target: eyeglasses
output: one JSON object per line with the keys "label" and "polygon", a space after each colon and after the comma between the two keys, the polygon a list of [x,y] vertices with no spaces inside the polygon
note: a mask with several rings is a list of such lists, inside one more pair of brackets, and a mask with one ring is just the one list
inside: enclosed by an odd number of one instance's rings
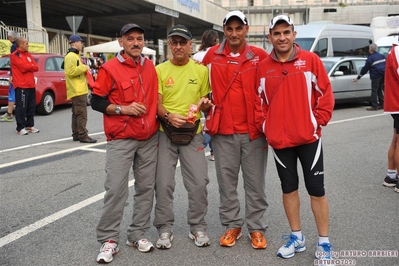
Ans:
{"label": "eyeglasses", "polygon": [[186,45],[187,45],[188,41],[184,39],[185,40],[181,40],[179,41],[173,40],[169,41],[170,45],[176,47],[180,44],[181,47],[182,45],[182,47]]}
{"label": "eyeglasses", "polygon": [[273,28],[278,21],[282,20],[286,22],[290,25],[293,25],[293,23],[290,18],[286,15],[280,15],[275,17],[270,21],[270,23],[269,28],[272,29],[273,29]]}

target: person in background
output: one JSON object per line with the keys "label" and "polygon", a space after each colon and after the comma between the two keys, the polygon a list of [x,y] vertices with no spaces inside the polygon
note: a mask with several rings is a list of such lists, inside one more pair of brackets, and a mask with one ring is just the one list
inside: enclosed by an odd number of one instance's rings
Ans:
{"label": "person in background", "polygon": [[284,258],[292,258],[296,252],[306,251],[305,237],[301,230],[300,211],[300,201],[298,189],[299,178],[297,164],[299,158],[302,168],[306,188],[310,198],[311,206],[319,236],[315,255],[317,259],[326,260],[330,265],[332,258],[331,245],[328,237],[329,221],[329,211],[327,198],[325,194],[324,181],[323,152],[321,142],[321,133],[322,127],[326,126],[331,118],[334,106],[334,97],[328,76],[321,60],[315,53],[303,50],[294,42],[296,35],[292,19],[284,14],[273,18],[270,23],[268,38],[274,47],[268,57],[259,64],[257,78],[259,97],[256,98],[256,119],[258,127],[264,132],[269,144],[273,149],[273,153],[282,188],[284,209],[291,229],[291,234],[282,236],[288,242],[277,251],[277,256]]}
{"label": "person in background", "polygon": [[[175,186],[175,173],[178,160],[180,159],[183,182],[188,194],[188,202],[187,221],[190,227],[188,237],[193,240],[195,245],[199,247],[210,246],[210,240],[206,233],[207,227],[205,217],[208,208],[207,187],[209,181],[208,170],[203,147],[202,125],[198,121],[201,117],[201,112],[211,107],[211,101],[207,98],[210,90],[207,68],[189,58],[192,46],[192,34],[184,25],[174,25],[168,33],[168,44],[174,58],[156,66],[156,70],[158,77],[158,118],[166,123],[161,124],[159,135],[159,147],[155,190],[156,194],[155,216],[153,223],[160,235],[155,246],[160,249],[168,249],[172,247],[174,220],[173,202]],[[194,123],[198,125],[195,129],[191,142],[186,145],[178,145],[172,142],[166,135],[164,125],[179,128],[187,123],[188,115],[191,105],[198,106],[198,112],[192,117]]]}
{"label": "person in background", "polygon": [[96,143],[97,140],[90,138],[86,127],[87,121],[87,95],[89,91],[86,77],[87,73],[91,71],[90,67],[81,61],[80,54],[83,48],[83,39],[77,35],[70,35],[69,42],[72,48],[69,48],[68,52],[64,59],[64,65],[63,65],[66,78],[67,98],[72,100],[72,122],[71,124],[73,141],[79,141],[82,143]]}
{"label": "person in background", "polygon": [[265,182],[268,147],[263,134],[255,125],[254,113],[255,109],[254,103],[256,96],[256,70],[259,63],[262,59],[266,58],[267,54],[263,49],[249,45],[245,39],[249,29],[248,20],[241,11],[230,11],[223,20],[223,29],[225,37],[222,43],[210,48],[201,62],[209,68],[209,75],[212,88],[212,100],[215,105],[220,104],[224,99],[219,128],[219,132],[212,136],[212,143],[215,154],[215,163],[220,195],[220,205],[219,212],[221,223],[227,229],[220,239],[220,246],[232,247],[242,235],[242,228],[244,224],[244,219],[239,216],[240,210],[240,204],[237,191],[240,169],[242,170],[243,181],[245,194],[245,220],[252,246],[256,249],[264,249],[267,245],[265,234],[267,227],[265,219],[265,215],[268,204],[266,199]]}
{"label": "person in background", "polygon": [[[214,30],[209,29],[204,32],[201,39],[201,44],[199,48],[199,51],[193,55],[193,60],[200,62],[202,62],[202,60],[207,52],[210,48],[218,43],[218,33]],[[212,145],[211,136],[204,132],[203,131],[204,139],[204,147],[205,149],[208,145],[210,149],[210,154],[209,158],[210,162],[215,160],[214,155],[214,153]],[[207,114],[205,112],[204,116],[206,117]]]}
{"label": "person in background", "polygon": [[399,193],[399,184],[398,180],[399,166],[399,136],[398,138],[399,130],[399,75],[398,71],[399,67],[399,46],[396,44],[394,44],[389,53],[387,57],[385,73],[385,95],[384,114],[391,114],[393,121],[393,134],[390,146],[388,150],[388,167],[387,174],[384,180],[383,185],[387,187],[395,187],[394,190]]}
{"label": "person in background", "polygon": [[19,135],[26,135],[29,133],[38,133],[40,130],[34,127],[34,116],[36,109],[36,92],[34,75],[33,73],[39,70],[38,66],[28,51],[29,47],[29,44],[27,39],[20,37],[16,39],[17,48],[10,56],[10,61],[13,78],[13,84],[15,91],[15,116],[17,124],[16,130]]}
{"label": "person in background", "polygon": [[385,70],[386,60],[385,56],[377,52],[377,45],[373,42],[369,47],[369,51],[370,55],[367,59],[365,64],[361,70],[359,75],[352,81],[356,82],[364,75],[369,71],[370,72],[371,86],[372,91],[371,94],[371,107],[366,108],[366,110],[371,111],[375,111],[379,109],[384,108],[384,76]]}
{"label": "person in background", "polygon": [[102,245],[96,261],[102,263],[111,262],[119,250],[120,234],[120,227],[126,202],[129,194],[129,171],[133,164],[134,186],[133,217],[127,231],[127,245],[136,248],[141,252],[148,252],[154,249],[153,244],[145,238],[145,233],[150,227],[150,221],[153,204],[157,159],[158,133],[159,123],[156,117],[158,93],[158,81],[153,62],[141,55],[142,50],[145,44],[144,29],[137,24],[129,23],[121,28],[118,41],[123,50],[119,52],[115,58],[109,60],[99,69],[98,78],[93,87],[91,105],[93,109],[103,113],[104,129],[107,138],[106,157],[106,172],[104,204],[101,218],[97,226],[97,239]]}
{"label": "person in background", "polygon": [[[8,103],[8,107],[7,111],[4,115],[0,116],[0,121],[5,122],[12,122],[14,117],[13,114],[15,102],[15,92],[14,88],[12,84],[12,75],[11,66],[10,68],[9,82]],[[10,50],[10,54],[11,54],[17,49],[16,40],[18,38],[18,34],[14,31],[8,31],[8,39],[12,44]]]}

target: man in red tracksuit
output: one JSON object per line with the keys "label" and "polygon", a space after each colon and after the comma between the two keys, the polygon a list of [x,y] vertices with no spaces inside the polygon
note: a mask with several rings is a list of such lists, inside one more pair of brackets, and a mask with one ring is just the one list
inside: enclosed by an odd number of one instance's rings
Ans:
{"label": "man in red tracksuit", "polygon": [[39,69],[33,58],[28,52],[29,45],[27,39],[23,38],[17,38],[16,42],[17,48],[10,56],[10,60],[13,77],[13,85],[15,89],[16,102],[15,115],[17,126],[16,130],[19,135],[26,135],[29,133],[39,133],[38,129],[34,127],[34,116],[36,108],[36,94],[34,74],[33,73],[38,71]]}
{"label": "man in red tracksuit", "polygon": [[334,105],[334,97],[329,79],[322,62],[316,54],[303,50],[294,42],[296,34],[292,20],[287,15],[281,15],[272,19],[269,28],[269,39],[273,45],[273,49],[269,56],[259,64],[257,78],[259,86],[258,91],[256,119],[258,125],[265,133],[269,144],[273,149],[273,153],[282,188],[284,207],[292,233],[283,237],[288,242],[277,251],[277,256],[284,258],[291,258],[298,252],[306,251],[305,237],[301,232],[300,211],[300,202],[298,190],[299,180],[297,166],[298,158],[302,166],[306,189],[309,195],[312,209],[319,235],[319,239],[315,255],[317,259],[332,261],[331,245],[328,236],[329,217],[328,204],[324,188],[324,177],[323,154],[321,142],[321,127],[326,126],[331,118]]}

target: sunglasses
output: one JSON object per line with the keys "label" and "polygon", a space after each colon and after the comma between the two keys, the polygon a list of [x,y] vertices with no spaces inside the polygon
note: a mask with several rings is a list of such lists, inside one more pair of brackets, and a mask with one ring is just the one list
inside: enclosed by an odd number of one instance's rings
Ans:
{"label": "sunglasses", "polygon": [[173,40],[169,41],[170,45],[176,47],[180,44],[181,47],[182,45],[182,47],[186,45],[187,45],[188,41],[184,39],[185,40],[181,40],[179,41]]}

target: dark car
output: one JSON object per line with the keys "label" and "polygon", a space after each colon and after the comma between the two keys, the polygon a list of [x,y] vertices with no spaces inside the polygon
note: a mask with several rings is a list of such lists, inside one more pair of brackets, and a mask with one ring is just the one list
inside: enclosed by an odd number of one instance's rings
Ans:
{"label": "dark car", "polygon": [[353,81],[358,75],[365,64],[367,58],[359,57],[327,57],[321,59],[329,76],[335,99],[336,102],[354,102],[369,101],[371,94],[371,82],[368,73],[356,82]]}
{"label": "dark car", "polygon": [[[38,114],[48,115],[52,113],[54,109],[54,106],[69,103],[72,101],[66,99],[66,87],[64,70],[61,68],[64,58],[63,56],[55,54],[40,53],[31,53],[38,66],[40,71],[34,73],[36,86],[36,103]],[[5,55],[0,58],[0,106],[7,106],[8,102],[9,79],[10,63],[9,55]]]}

